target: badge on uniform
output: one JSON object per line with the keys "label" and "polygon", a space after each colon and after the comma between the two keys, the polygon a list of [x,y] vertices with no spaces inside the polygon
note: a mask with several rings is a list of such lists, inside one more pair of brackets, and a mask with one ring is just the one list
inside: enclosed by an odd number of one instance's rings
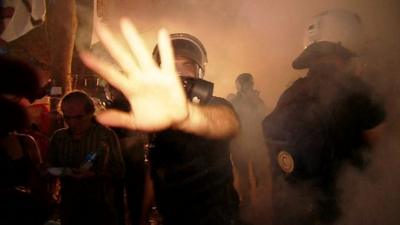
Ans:
{"label": "badge on uniform", "polygon": [[283,150],[278,153],[277,159],[279,166],[282,170],[284,172],[288,174],[292,172],[293,172],[295,164],[294,165],[294,160],[292,156],[289,152]]}

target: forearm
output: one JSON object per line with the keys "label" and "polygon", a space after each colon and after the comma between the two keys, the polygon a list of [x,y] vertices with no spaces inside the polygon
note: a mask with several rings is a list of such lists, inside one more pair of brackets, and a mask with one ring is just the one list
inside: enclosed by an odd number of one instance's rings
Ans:
{"label": "forearm", "polygon": [[204,136],[210,138],[227,138],[232,137],[238,133],[240,128],[239,121],[234,111],[230,108],[226,106],[222,105],[217,105],[201,106],[193,103],[189,103],[188,107],[189,115],[186,119],[175,128],[183,131],[201,136]]}

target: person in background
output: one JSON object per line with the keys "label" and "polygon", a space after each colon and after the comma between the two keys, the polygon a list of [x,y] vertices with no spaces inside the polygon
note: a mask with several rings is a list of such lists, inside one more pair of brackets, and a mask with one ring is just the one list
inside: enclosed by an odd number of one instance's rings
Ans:
{"label": "person in background", "polygon": [[[243,73],[238,75],[235,81],[237,92],[231,95],[229,100],[232,104],[239,117],[241,124],[241,130],[239,134],[231,143],[231,148],[232,160],[238,175],[239,185],[238,189],[241,199],[241,208],[242,218],[247,221],[252,221],[256,220],[257,214],[264,210],[257,206],[256,199],[252,199],[256,194],[256,198],[263,198],[263,207],[265,207],[265,202],[269,202],[265,197],[267,193],[260,192],[267,192],[267,185],[270,185],[269,178],[269,156],[263,140],[261,123],[267,112],[267,108],[260,96],[258,91],[254,89],[254,77],[249,73]],[[252,173],[255,177],[250,177]],[[255,183],[255,187],[251,184]],[[263,213],[264,218],[266,213]]]}
{"label": "person in background", "polygon": [[360,62],[357,58],[361,51],[363,42],[362,25],[361,20],[357,14],[343,10],[329,10],[316,16],[306,31],[306,47],[293,63],[294,69],[308,69],[307,75],[295,81],[280,97],[275,109],[263,121],[264,137],[271,154],[273,173],[273,224],[280,225],[335,224],[343,213],[340,209],[341,200],[340,191],[337,182],[345,165],[350,165],[362,171],[369,165],[368,153],[373,141],[372,137],[379,135],[379,130],[386,114],[381,100],[370,86],[360,78]]}
{"label": "person in background", "polygon": [[60,214],[61,224],[66,225],[92,224],[95,225],[111,225],[118,224],[118,219],[115,204],[115,185],[121,182],[124,172],[124,166],[117,137],[113,131],[97,123],[94,119],[95,108],[92,99],[85,93],[81,91],[73,91],[68,93],[61,99],[60,106],[61,113],[68,127],[57,130],[51,138],[49,146],[47,161],[49,174],[60,177],[61,185],[61,197]]}
{"label": "person in background", "polygon": [[33,137],[22,132],[29,128],[29,120],[27,112],[24,106],[19,103],[24,99],[29,99],[30,102],[34,101],[40,88],[38,75],[33,68],[26,63],[16,59],[6,58],[0,57],[0,66],[4,75],[4,79],[0,84],[0,158],[0,224],[14,224],[18,225],[29,224],[43,224],[48,218],[51,212],[50,200],[51,196],[47,187],[45,179],[42,176],[42,158],[36,141]]}

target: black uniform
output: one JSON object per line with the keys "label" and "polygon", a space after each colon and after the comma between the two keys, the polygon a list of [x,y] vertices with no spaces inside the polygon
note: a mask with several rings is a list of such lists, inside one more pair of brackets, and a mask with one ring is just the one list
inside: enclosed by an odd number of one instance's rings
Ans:
{"label": "black uniform", "polygon": [[[183,224],[200,225],[222,225],[235,224],[237,217],[238,203],[238,197],[233,185],[233,179],[229,148],[229,140],[210,139],[174,130],[167,130],[156,135],[153,141],[154,147],[150,149],[149,157],[156,200],[159,211],[163,217],[165,225],[179,225]],[[230,105],[227,101],[221,98],[213,97],[208,104],[219,104]]]}
{"label": "black uniform", "polygon": [[364,152],[368,151],[368,147],[363,138],[363,131],[373,128],[385,119],[385,113],[382,104],[374,94],[371,88],[358,77],[347,74],[342,74],[327,65],[311,70],[305,78],[300,78],[282,94],[276,107],[271,114],[267,116],[263,122],[264,137],[270,150],[274,176],[273,189],[274,224],[286,225],[305,224],[332,224],[340,215],[338,204],[339,199],[336,184],[338,173],[343,164],[347,162],[362,169],[368,164]]}

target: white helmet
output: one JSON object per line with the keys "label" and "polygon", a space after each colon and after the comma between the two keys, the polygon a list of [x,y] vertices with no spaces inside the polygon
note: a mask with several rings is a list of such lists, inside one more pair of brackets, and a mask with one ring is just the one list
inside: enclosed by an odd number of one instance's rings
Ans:
{"label": "white helmet", "polygon": [[314,58],[325,54],[336,53],[345,57],[355,56],[360,54],[365,45],[363,30],[360,17],[356,14],[345,10],[328,10],[314,17],[314,18],[307,28],[304,39],[304,46],[305,48],[301,55],[293,62],[293,67],[296,69],[308,68],[310,60],[314,59]]}

